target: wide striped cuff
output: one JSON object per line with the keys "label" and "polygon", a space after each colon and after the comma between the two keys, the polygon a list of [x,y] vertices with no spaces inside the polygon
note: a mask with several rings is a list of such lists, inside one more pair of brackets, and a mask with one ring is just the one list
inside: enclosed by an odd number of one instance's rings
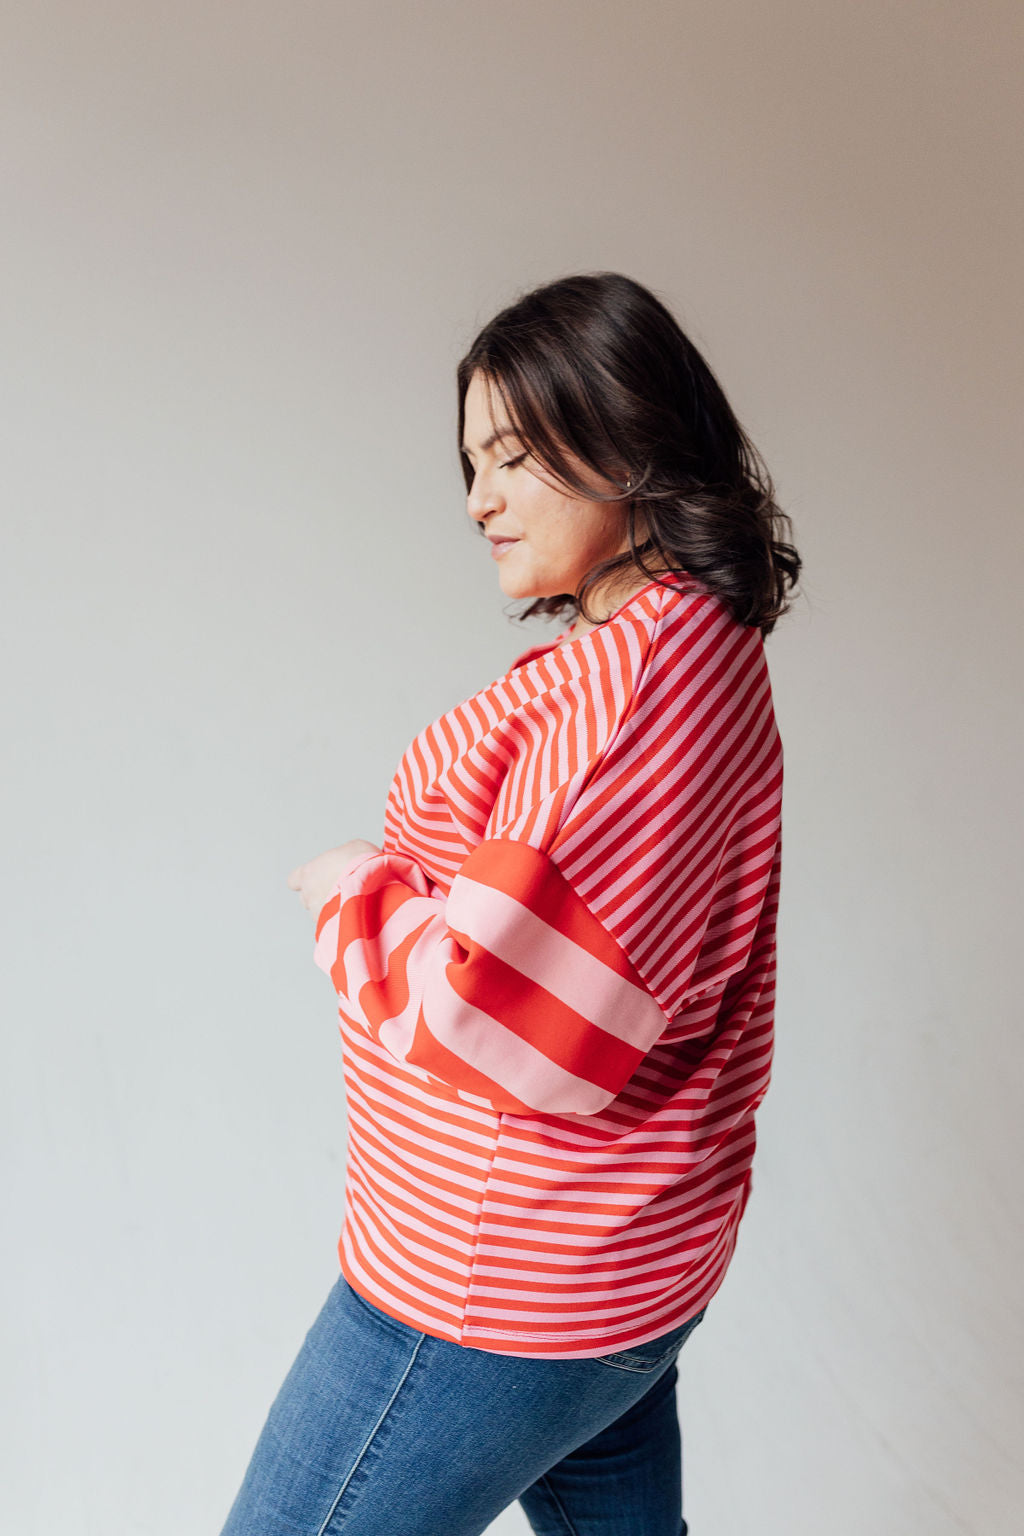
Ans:
{"label": "wide striped cuff", "polygon": [[348,1014],[393,1056],[510,1113],[596,1114],[618,1095],[666,1027],[667,1019],[620,945],[587,908],[549,856],[525,843],[493,838],[480,843],[457,872],[446,901],[428,894],[427,878],[410,859],[378,855],[355,868],[318,920],[317,962],[330,973]]}

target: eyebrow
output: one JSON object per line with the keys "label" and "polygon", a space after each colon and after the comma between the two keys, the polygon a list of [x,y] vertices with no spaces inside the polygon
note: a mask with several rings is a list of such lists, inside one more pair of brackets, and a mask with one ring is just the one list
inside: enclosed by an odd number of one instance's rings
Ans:
{"label": "eyebrow", "polygon": [[[481,451],[485,451],[499,441],[512,437],[518,438],[519,434],[512,427],[496,430],[481,444]],[[469,457],[472,451],[464,443],[461,451]]]}

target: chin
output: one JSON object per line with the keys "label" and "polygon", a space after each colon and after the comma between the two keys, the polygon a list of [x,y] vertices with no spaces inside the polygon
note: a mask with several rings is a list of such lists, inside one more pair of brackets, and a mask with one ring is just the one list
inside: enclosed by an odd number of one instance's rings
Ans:
{"label": "chin", "polygon": [[505,595],[511,598],[531,597],[537,595],[535,591],[536,582],[530,578],[529,573],[515,572],[506,569],[503,562],[498,572],[499,584]]}
{"label": "chin", "polygon": [[538,598],[555,594],[564,589],[527,570],[513,570],[510,565],[510,555],[499,563],[499,583],[504,594],[511,599]]}

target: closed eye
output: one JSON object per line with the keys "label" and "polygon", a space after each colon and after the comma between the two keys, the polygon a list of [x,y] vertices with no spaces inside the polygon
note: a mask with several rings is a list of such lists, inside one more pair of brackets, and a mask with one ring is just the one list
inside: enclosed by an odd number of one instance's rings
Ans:
{"label": "closed eye", "polygon": [[509,468],[519,464],[528,456],[525,452],[517,457],[498,466],[501,468]]}

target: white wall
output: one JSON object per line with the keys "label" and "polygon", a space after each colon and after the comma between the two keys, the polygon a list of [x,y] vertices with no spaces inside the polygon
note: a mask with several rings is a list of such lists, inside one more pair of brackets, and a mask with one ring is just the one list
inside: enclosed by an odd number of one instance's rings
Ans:
{"label": "white wall", "polygon": [[[807,568],[802,599],[768,643],[787,777],[776,1068],[762,1115],[753,1194],[730,1275],[680,1362],[687,1515],[696,1536],[998,1536],[1018,1529],[1021,1494],[1020,953],[1022,505],[1014,430],[1021,406],[1020,9],[1008,0],[655,3],[233,3],[148,6],[43,0],[5,9],[2,24],[3,285],[4,999],[4,1528],[14,1531],[174,1536],[219,1530],[270,1400],[337,1271],[344,1146],[344,1087],[331,992],[312,963],[311,921],[284,882],[295,862],[354,835],[379,841],[387,782],[403,746],[427,720],[493,678],[544,626],[519,630],[466,515],[456,452],[454,363],[480,324],[529,285],[577,270],[619,269],[656,288],[703,349],[774,473]],[[527,1530],[515,1507],[492,1530]]]}

